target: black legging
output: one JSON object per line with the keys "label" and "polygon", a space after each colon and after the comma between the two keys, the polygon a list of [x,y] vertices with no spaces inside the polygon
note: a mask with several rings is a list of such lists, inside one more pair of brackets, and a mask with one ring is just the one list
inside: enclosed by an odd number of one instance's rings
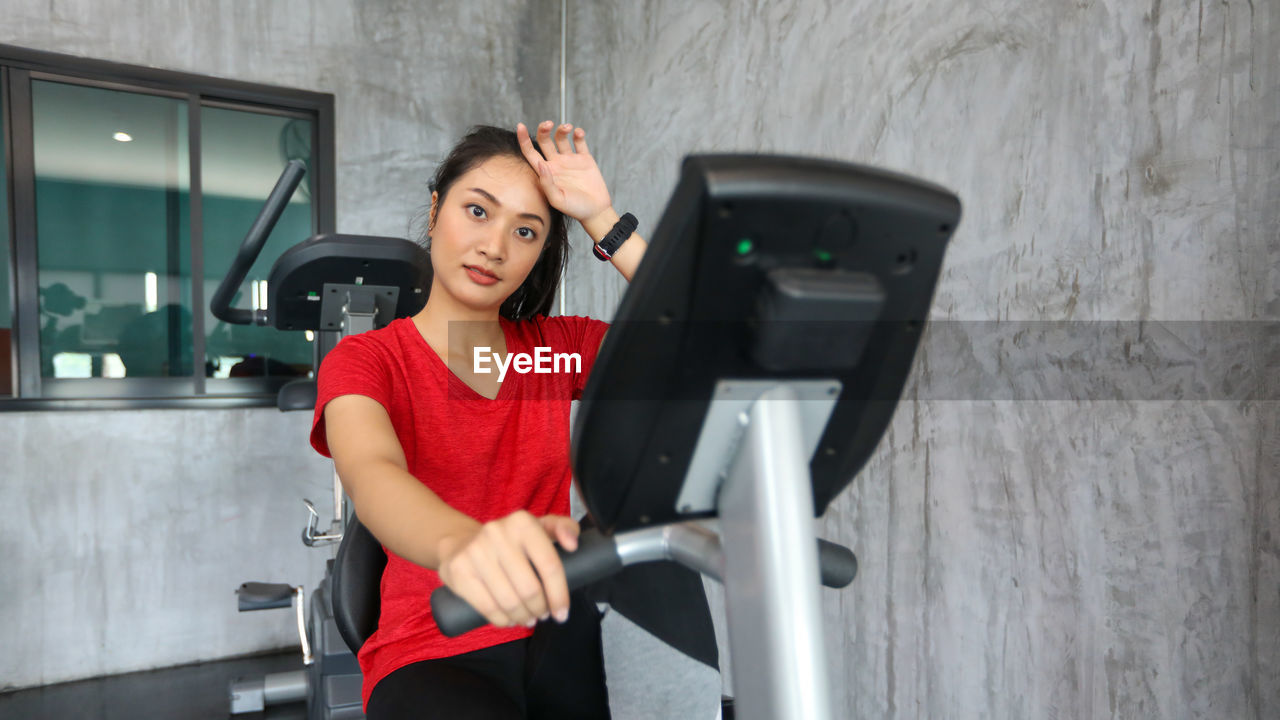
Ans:
{"label": "black legging", "polygon": [[393,671],[374,687],[367,706],[367,720],[423,720],[438,718],[456,720],[524,719],[607,720],[609,716],[600,634],[600,615],[594,604],[577,592],[572,594],[570,617],[563,626],[551,620],[539,623],[532,637],[448,658],[418,662]]}

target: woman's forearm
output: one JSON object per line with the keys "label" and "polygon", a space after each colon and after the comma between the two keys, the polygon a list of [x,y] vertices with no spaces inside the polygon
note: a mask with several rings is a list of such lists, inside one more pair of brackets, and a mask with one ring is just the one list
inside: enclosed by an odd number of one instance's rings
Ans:
{"label": "woman's forearm", "polygon": [[418,565],[431,569],[438,569],[443,556],[478,532],[482,524],[447,504],[435,493],[402,468],[389,461],[375,461],[339,473],[361,521],[380,542],[397,555]]}
{"label": "woman's forearm", "polygon": [[437,569],[441,562],[441,548],[449,538],[473,536],[480,526],[478,522],[450,506],[409,472],[400,443],[385,408],[370,397],[352,394],[338,397],[329,402],[324,412],[326,439],[340,479],[361,521],[382,544],[398,555],[423,567]]}

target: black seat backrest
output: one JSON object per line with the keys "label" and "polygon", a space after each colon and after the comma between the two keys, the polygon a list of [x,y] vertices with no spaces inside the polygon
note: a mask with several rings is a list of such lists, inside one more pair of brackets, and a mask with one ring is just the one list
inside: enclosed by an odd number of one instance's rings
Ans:
{"label": "black seat backrest", "polygon": [[342,540],[332,570],[332,602],[336,624],[345,642],[355,654],[377,628],[380,612],[380,582],[387,558],[381,545],[353,513]]}

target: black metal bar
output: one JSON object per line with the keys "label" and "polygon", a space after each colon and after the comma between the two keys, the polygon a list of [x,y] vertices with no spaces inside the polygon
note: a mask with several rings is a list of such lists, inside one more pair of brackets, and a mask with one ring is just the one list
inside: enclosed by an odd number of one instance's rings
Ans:
{"label": "black metal bar", "polygon": [[[201,410],[243,408],[276,407],[276,394],[214,395],[202,397],[146,397],[58,398],[20,399],[0,398],[0,412],[61,411],[163,409],[197,409]],[[118,384],[129,384],[129,379],[113,380]]]}
{"label": "black metal bar", "polygon": [[39,303],[35,193],[34,140],[30,76],[25,70],[11,70],[9,76],[9,98],[11,150],[9,156],[11,173],[13,229],[15,297],[14,314],[14,335],[17,345],[18,398],[40,398],[42,377],[40,352]]}
{"label": "black metal bar", "polygon": [[150,87],[145,87],[107,80],[88,78],[69,74],[40,71],[30,71],[30,78],[35,81],[43,81],[90,88],[158,97],[164,97],[181,100],[187,94],[181,91],[168,90]]}
{"label": "black metal bar", "polygon": [[314,131],[313,140],[312,167],[314,174],[312,179],[317,217],[315,233],[319,234],[336,233],[336,166],[334,97],[327,94],[320,99]]}
{"label": "black metal bar", "polygon": [[204,108],[220,109],[298,119],[314,121],[316,114],[315,109],[303,109],[263,105],[265,104],[202,98],[201,103]]}
{"label": "black metal bar", "polygon": [[204,275],[202,176],[202,106],[198,95],[192,94],[187,99],[188,125],[189,183],[188,199],[192,318],[192,345],[194,380],[194,391],[197,397],[206,393],[206,367],[205,306],[203,279]]}
{"label": "black metal bar", "polygon": [[[12,147],[10,139],[11,132],[0,132],[0,142],[3,146],[4,166],[0,170],[3,174],[4,181],[0,189],[6,200],[7,211],[3,220],[8,241],[2,250],[6,259],[7,287],[9,317],[1,319],[10,332],[10,341],[4,351],[9,353],[9,367],[10,377],[5,380],[7,388],[6,396],[13,394],[18,386],[18,376],[17,339],[14,333],[14,317],[17,306],[15,279],[16,260],[14,254],[13,202],[11,178],[12,174]],[[10,104],[8,99],[9,69],[0,66],[0,128],[11,129]]]}
{"label": "black metal bar", "polygon": [[305,173],[305,167],[300,160],[291,160],[282,173],[244,239],[238,252],[226,274],[221,281],[211,300],[211,310],[215,317],[232,324],[261,325],[266,323],[266,313],[255,308],[247,310],[232,308],[231,304],[245,277],[262,250],[271,232]]}
{"label": "black metal bar", "polygon": [[183,251],[179,178],[178,135],[177,131],[178,107],[174,106],[165,127],[166,140],[164,193],[165,197],[165,276],[166,296],[159,310],[165,314],[167,334],[166,352],[168,358],[167,375],[175,377],[177,369],[182,367],[183,353],[188,350],[183,342],[181,304],[181,256]]}

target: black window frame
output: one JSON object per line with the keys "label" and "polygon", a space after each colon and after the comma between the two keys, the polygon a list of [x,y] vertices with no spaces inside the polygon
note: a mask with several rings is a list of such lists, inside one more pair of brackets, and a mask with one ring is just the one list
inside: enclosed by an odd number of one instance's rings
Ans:
{"label": "black window frame", "polygon": [[[274,406],[277,390],[288,378],[238,378],[235,394],[207,395],[201,359],[205,343],[204,318],[196,303],[207,303],[215,288],[203,288],[203,208],[201,180],[201,107],[213,107],[305,118],[313,122],[311,177],[313,221],[316,233],[334,233],[336,212],[334,94],[324,93],[79,57],[0,44],[0,89],[7,186],[0,188],[9,197],[9,269],[10,279],[12,396],[0,396],[0,411],[71,409],[214,408]],[[189,232],[193,313],[193,372],[192,377],[55,379],[41,377],[37,240],[35,221],[35,185],[31,81],[44,80],[187,99],[190,176]]]}

